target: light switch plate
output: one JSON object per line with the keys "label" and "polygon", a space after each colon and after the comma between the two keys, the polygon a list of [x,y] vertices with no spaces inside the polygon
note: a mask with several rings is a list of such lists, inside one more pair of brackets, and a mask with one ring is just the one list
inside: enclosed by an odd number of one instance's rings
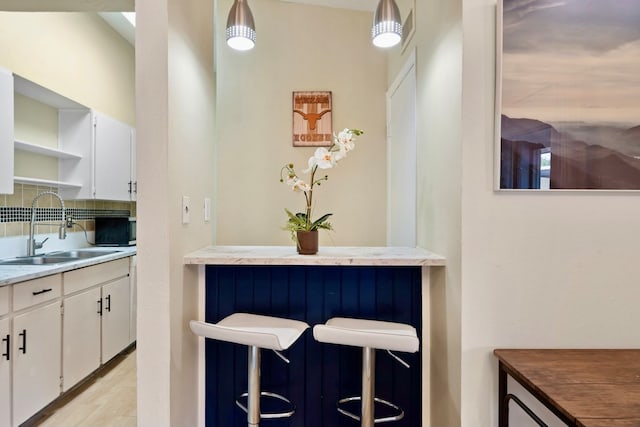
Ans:
{"label": "light switch plate", "polygon": [[183,196],[182,203],[182,224],[188,224],[190,221],[190,212],[191,208],[190,203],[190,197],[188,196]]}
{"label": "light switch plate", "polygon": [[210,221],[211,211],[211,199],[207,197],[205,197],[204,200],[204,220],[205,222],[209,222]]}

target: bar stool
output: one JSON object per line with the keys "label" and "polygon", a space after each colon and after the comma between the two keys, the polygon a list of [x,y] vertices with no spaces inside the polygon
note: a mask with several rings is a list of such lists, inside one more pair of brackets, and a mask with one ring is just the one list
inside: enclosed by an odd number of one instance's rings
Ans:
{"label": "bar stool", "polygon": [[[288,364],[290,362],[279,352],[289,348],[309,326],[305,322],[275,317],[243,313],[235,313],[214,324],[194,320],[190,321],[190,327],[194,334],[204,337],[248,346],[248,391],[240,396],[247,398],[247,406],[243,405],[238,399],[235,403],[247,414],[248,427],[258,426],[261,419],[290,417],[296,411],[290,400],[278,394],[260,390],[260,379],[261,349],[271,349]],[[290,407],[289,411],[278,413],[260,413],[260,396],[278,399],[287,403]]]}
{"label": "bar stool", "polygon": [[[314,326],[313,333],[316,341],[351,346],[362,347],[362,395],[340,399],[337,403],[337,410],[344,415],[361,422],[361,427],[373,427],[375,423],[381,423],[400,420],[404,417],[404,411],[398,406],[390,402],[375,397],[375,349],[385,349],[390,355],[404,366],[409,368],[408,364],[391,352],[398,351],[416,353],[419,347],[419,341],[415,329],[409,325],[399,323],[339,317],[329,319],[325,324]],[[375,419],[374,409],[375,401],[391,408],[395,411],[394,415],[382,418]],[[361,415],[359,416],[340,407],[343,403],[361,400]]]}

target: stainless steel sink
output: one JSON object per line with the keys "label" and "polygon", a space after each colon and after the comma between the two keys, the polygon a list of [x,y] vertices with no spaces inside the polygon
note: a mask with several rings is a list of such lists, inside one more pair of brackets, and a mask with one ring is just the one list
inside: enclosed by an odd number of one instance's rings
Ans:
{"label": "stainless steel sink", "polygon": [[59,251],[28,257],[19,257],[2,260],[0,260],[0,265],[46,265],[64,263],[107,255],[115,253],[120,251],[108,250],[70,250],[68,251]]}
{"label": "stainless steel sink", "polygon": [[62,251],[52,252],[44,255],[44,257],[66,258],[81,259],[92,258],[111,254],[119,252],[114,250],[70,250],[68,251]]}
{"label": "stainless steel sink", "polygon": [[62,263],[69,262],[73,260],[67,257],[55,257],[35,256],[33,257],[20,257],[3,260],[0,260],[0,265],[45,265]]}

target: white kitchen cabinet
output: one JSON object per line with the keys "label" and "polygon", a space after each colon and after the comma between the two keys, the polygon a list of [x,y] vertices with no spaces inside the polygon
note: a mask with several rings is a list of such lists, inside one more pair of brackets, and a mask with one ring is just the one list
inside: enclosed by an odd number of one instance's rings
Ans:
{"label": "white kitchen cabinet", "polygon": [[61,110],[58,115],[59,119],[59,143],[65,150],[76,153],[81,156],[82,160],[64,159],[59,162],[59,175],[63,181],[80,183],[82,187],[78,189],[61,189],[64,198],[114,200],[128,201],[133,199],[134,185],[131,177],[132,171],[132,147],[134,135],[132,127],[107,116],[96,111],[68,110]]}
{"label": "white kitchen cabinet", "polygon": [[8,317],[2,318],[2,316],[6,316],[9,312],[9,286],[0,287],[0,427],[10,427],[11,423],[11,391],[10,387],[11,369],[11,341],[10,322]]}
{"label": "white kitchen cabinet", "polygon": [[136,131],[133,127],[131,130],[130,161],[131,165],[130,170],[130,197],[131,201],[137,201],[137,192],[138,190],[136,161],[137,157],[136,150],[137,145],[136,142]]}
{"label": "white kitchen cabinet", "polygon": [[107,200],[130,200],[131,190],[131,127],[127,125],[100,113],[94,112],[95,128],[95,198]]}
{"label": "white kitchen cabinet", "polygon": [[135,255],[130,258],[130,300],[130,335],[129,342],[132,343],[137,340],[137,256]]}
{"label": "white kitchen cabinet", "polygon": [[4,319],[0,319],[0,427],[11,427],[11,401],[10,376],[11,368],[10,364],[11,360],[11,338],[9,326],[9,318]]}
{"label": "white kitchen cabinet", "polygon": [[101,354],[100,349],[101,338],[100,334],[101,328],[102,302],[100,287],[91,289],[64,299],[63,327],[63,391],[67,391],[99,367]]}
{"label": "white kitchen cabinet", "polygon": [[[112,261],[70,271],[63,274],[64,289],[63,312],[63,391],[67,391],[80,381],[129,345],[129,274],[130,262],[128,257]],[[122,311],[126,311],[126,316],[122,316]],[[123,292],[127,293],[125,297],[121,296]],[[121,322],[126,322],[126,326],[122,326]],[[125,339],[120,338],[124,333]],[[124,328],[126,332],[119,332]]]}
{"label": "white kitchen cabinet", "polygon": [[63,330],[63,391],[67,391],[90,374],[102,364],[106,363],[130,344],[129,337],[129,313],[130,309],[129,298],[129,277],[125,276],[101,286],[93,288],[64,299]]}
{"label": "white kitchen cabinet", "polygon": [[4,287],[0,287],[0,316],[2,316],[8,313],[9,311],[9,291],[10,287],[8,286],[2,286]]}
{"label": "white kitchen cabinet", "polygon": [[0,287],[0,427],[17,427],[57,398],[87,377],[131,344],[131,284],[130,272],[135,263],[127,257],[22,282]]}
{"label": "white kitchen cabinet", "polygon": [[14,157],[13,153],[14,145],[14,86],[13,75],[9,70],[0,69],[0,194],[13,194]]}
{"label": "white kitchen cabinet", "polygon": [[18,426],[60,395],[61,339],[61,317],[60,302],[58,301],[28,311],[13,318],[12,349],[13,377],[13,425]]}
{"label": "white kitchen cabinet", "polygon": [[129,277],[123,277],[102,287],[103,312],[102,321],[102,360],[104,364],[129,345],[130,329],[130,290]]}

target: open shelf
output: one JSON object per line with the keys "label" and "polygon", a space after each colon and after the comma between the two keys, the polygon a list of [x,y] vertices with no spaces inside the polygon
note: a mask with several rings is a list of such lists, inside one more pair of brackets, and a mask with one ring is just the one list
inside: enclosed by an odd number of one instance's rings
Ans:
{"label": "open shelf", "polygon": [[73,189],[78,189],[83,186],[80,184],[50,180],[26,177],[14,176],[14,182],[16,183],[36,185],[41,185],[53,187]]}
{"label": "open shelf", "polygon": [[72,153],[52,148],[17,140],[14,143],[14,145],[16,150],[25,151],[61,159],[81,159],[83,156]]}
{"label": "open shelf", "polygon": [[36,83],[29,80],[14,73],[14,90],[18,93],[58,109],[88,109],[87,107],[61,95]]}

